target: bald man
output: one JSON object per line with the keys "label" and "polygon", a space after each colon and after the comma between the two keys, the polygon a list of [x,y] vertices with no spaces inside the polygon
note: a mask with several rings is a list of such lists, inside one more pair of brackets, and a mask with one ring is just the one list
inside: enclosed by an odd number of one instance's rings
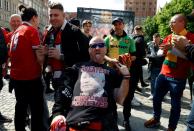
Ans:
{"label": "bald man", "polygon": [[[117,74],[116,70],[109,67],[105,64],[104,57],[106,53],[106,48],[103,38],[95,37],[90,40],[89,47],[90,62],[80,63],[75,65],[71,68],[65,69],[66,76],[68,77],[65,81],[65,89],[57,92],[57,98],[54,105],[52,112],[53,118],[51,125],[51,131],[58,129],[59,123],[67,122],[70,129],[68,130],[85,130],[89,131],[93,130],[98,131],[118,131],[117,123],[114,116],[115,108],[115,101],[119,103],[119,104],[123,104],[124,100],[127,95],[129,88],[129,80],[130,74],[128,68],[124,65],[117,63],[116,62],[116,66],[121,75],[121,76]],[[67,98],[63,96],[67,93],[68,88],[73,90],[72,98]],[[68,107],[72,107],[69,111]]]}
{"label": "bald man", "polygon": [[7,34],[8,44],[9,46],[13,32],[22,24],[22,20],[20,15],[18,14],[12,14],[9,20],[9,24],[11,28],[12,31]]}
{"label": "bald man", "polygon": [[14,31],[20,26],[22,22],[21,17],[19,14],[14,14],[12,15],[11,16],[9,22],[10,26],[12,30],[13,31]]}
{"label": "bald man", "polygon": [[[9,20],[9,24],[11,28],[12,31],[8,33],[7,33],[5,37],[6,37],[6,43],[9,50],[9,48],[11,42],[11,38],[13,33],[22,23],[21,16],[18,14],[14,14],[12,15],[11,16]],[[8,71],[8,67],[9,59],[7,59],[7,61],[5,65],[3,70],[4,74],[4,78],[7,79],[9,79],[9,75],[6,73],[8,73],[7,69]]]}
{"label": "bald man", "polygon": [[183,53],[175,47],[175,39],[178,37],[183,36],[190,40],[192,44],[193,42],[194,44],[194,34],[188,32],[185,28],[187,24],[187,22],[186,17],[182,14],[175,14],[171,19],[169,24],[172,32],[173,33],[169,35],[163,40],[163,44],[160,48],[164,50],[165,59],[163,63],[161,71],[157,79],[156,79],[154,96],[153,97],[153,110],[154,108],[153,118],[152,118],[144,123],[144,126],[148,128],[153,127],[159,126],[160,124],[161,108],[162,101],[164,97],[168,92],[169,91],[170,92],[171,102],[171,108],[169,120],[169,123],[167,131],[174,131],[176,128],[180,117],[181,107],[181,99],[183,92],[185,88],[186,80],[187,79],[189,70],[191,67],[190,63]]}

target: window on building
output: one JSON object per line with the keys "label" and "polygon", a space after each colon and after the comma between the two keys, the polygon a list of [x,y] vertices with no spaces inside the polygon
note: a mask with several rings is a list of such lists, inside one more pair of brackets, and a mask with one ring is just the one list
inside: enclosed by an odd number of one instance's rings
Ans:
{"label": "window on building", "polygon": [[10,4],[8,0],[5,0],[4,3],[5,9],[6,11],[10,11],[9,8],[10,10],[9,6]]}
{"label": "window on building", "polygon": [[7,0],[7,10],[10,11],[11,11],[10,6],[11,5],[9,0],[8,2]]}
{"label": "window on building", "polygon": [[137,5],[140,3],[136,2],[136,6]]}
{"label": "window on building", "polygon": [[7,5],[6,7],[7,3],[6,1],[8,0],[5,0],[4,3],[4,7],[5,11],[6,9]]}
{"label": "window on building", "polygon": [[149,5],[152,5],[152,2],[149,2]]}
{"label": "window on building", "polygon": [[0,8],[3,8],[3,0],[0,0]]}
{"label": "window on building", "polygon": [[14,3],[13,5],[13,12],[16,13],[17,13],[17,7]]}
{"label": "window on building", "polygon": [[10,11],[13,12],[14,11],[13,7],[14,9],[14,4],[10,4]]}
{"label": "window on building", "polygon": [[142,2],[143,6],[147,3],[143,2],[143,4]]}
{"label": "window on building", "polygon": [[136,11],[138,11],[138,8],[136,8]]}

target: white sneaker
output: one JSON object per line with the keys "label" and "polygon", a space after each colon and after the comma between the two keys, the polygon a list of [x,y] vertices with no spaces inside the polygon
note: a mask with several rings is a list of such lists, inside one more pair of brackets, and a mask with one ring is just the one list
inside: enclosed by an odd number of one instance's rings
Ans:
{"label": "white sneaker", "polygon": [[153,100],[153,95],[151,95],[146,99],[150,100]]}
{"label": "white sneaker", "polygon": [[140,102],[134,97],[131,103],[132,106],[140,106],[141,104],[141,102]]}

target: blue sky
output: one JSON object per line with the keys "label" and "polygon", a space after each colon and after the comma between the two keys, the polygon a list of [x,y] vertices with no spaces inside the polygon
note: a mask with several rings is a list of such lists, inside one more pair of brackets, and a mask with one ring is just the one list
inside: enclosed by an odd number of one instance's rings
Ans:
{"label": "blue sky", "polygon": [[[65,11],[71,12],[75,11],[73,12],[77,11],[77,7],[83,7],[92,8],[109,9],[120,10],[124,10],[124,0],[50,0],[53,1],[61,2],[63,4]],[[162,6],[167,2],[165,1],[171,1],[169,0],[158,0],[158,4]]]}

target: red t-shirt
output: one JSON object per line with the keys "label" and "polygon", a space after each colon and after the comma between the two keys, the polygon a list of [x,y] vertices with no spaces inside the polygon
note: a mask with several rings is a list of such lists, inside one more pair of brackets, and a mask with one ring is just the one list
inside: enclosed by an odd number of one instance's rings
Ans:
{"label": "red t-shirt", "polygon": [[[189,71],[191,68],[191,63],[187,60],[183,59],[179,57],[177,59],[176,67],[174,68],[172,68],[165,64],[162,65],[161,74],[162,74],[169,77],[180,79],[186,79],[188,76]],[[189,32],[188,32],[186,36],[187,39],[191,41],[191,43],[194,43],[194,34],[193,34]],[[167,44],[169,40],[170,41],[172,37],[172,34],[168,36],[163,40],[164,45],[165,44]]]}
{"label": "red t-shirt", "polygon": [[14,33],[12,37],[10,48],[10,54],[11,66],[11,70],[10,75],[12,79],[17,80],[32,80],[37,78],[41,76],[41,67],[37,60],[36,54],[34,49],[33,48],[34,46],[38,46],[40,43],[39,35],[37,29],[26,23],[23,23],[22,25],[18,27],[18,28]]}

